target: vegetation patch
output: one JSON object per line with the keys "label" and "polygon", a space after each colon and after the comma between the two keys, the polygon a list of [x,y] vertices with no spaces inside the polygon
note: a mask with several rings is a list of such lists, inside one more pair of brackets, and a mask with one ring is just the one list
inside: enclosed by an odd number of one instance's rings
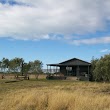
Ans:
{"label": "vegetation patch", "polygon": [[0,110],[110,110],[110,93],[109,95],[107,91],[109,91],[110,85],[109,83],[103,83],[85,82],[66,81],[52,80],[24,80],[20,82],[14,83],[6,83],[5,84],[6,80],[1,80],[0,83]]}

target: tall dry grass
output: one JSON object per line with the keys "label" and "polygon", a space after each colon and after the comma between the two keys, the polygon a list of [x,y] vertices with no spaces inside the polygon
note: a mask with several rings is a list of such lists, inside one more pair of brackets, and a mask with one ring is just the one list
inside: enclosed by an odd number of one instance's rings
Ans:
{"label": "tall dry grass", "polygon": [[12,92],[6,95],[0,105],[0,110],[110,110],[110,96],[109,94],[107,95],[95,93],[87,91],[88,92],[81,91],[81,89],[69,91],[67,90],[57,89],[55,88],[60,88],[60,86],[58,87],[53,88],[55,89],[45,88],[39,89],[35,88],[29,89],[23,89],[18,91]]}

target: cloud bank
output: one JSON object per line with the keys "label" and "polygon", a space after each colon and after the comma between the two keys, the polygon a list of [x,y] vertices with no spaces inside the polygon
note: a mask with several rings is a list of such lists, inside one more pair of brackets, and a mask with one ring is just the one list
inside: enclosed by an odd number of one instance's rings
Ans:
{"label": "cloud bank", "polygon": [[[0,37],[8,37],[13,39],[28,40],[40,40],[44,39],[57,40],[61,40],[61,39],[65,40],[72,39],[72,44],[88,44],[88,39],[78,40],[74,40],[74,36],[71,35],[76,34],[83,35],[89,33],[89,34],[93,34],[97,32],[98,31],[104,31],[108,29],[108,27],[110,20],[110,0],[59,0],[1,0],[0,3]],[[104,42],[101,40],[105,39],[104,43],[109,42],[110,44],[110,38],[110,37],[105,37],[103,38],[98,39],[96,38],[92,38],[91,40],[91,44],[100,43]],[[109,40],[109,41],[105,41],[108,40]]]}

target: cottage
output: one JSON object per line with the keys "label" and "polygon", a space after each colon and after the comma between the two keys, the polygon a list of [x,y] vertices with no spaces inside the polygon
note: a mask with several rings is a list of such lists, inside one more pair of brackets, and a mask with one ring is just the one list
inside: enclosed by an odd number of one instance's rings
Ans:
{"label": "cottage", "polygon": [[[53,72],[51,67],[54,67],[54,73],[59,71],[61,73],[65,75],[63,76],[75,76],[79,79],[84,80],[89,80],[90,78],[90,71],[91,63],[85,61],[75,58],[69,60],[56,64],[47,64],[47,70],[50,74],[51,73]],[[49,67],[50,65],[50,69]]]}

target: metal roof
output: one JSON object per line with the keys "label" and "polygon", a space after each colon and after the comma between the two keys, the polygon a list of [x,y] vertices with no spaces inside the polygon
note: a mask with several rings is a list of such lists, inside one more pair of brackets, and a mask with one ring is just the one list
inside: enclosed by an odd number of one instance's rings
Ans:
{"label": "metal roof", "polygon": [[75,66],[79,65],[80,67],[80,65],[85,66],[91,65],[91,63],[81,60],[77,58],[73,58],[71,59],[57,64],[47,64],[47,66]]}

